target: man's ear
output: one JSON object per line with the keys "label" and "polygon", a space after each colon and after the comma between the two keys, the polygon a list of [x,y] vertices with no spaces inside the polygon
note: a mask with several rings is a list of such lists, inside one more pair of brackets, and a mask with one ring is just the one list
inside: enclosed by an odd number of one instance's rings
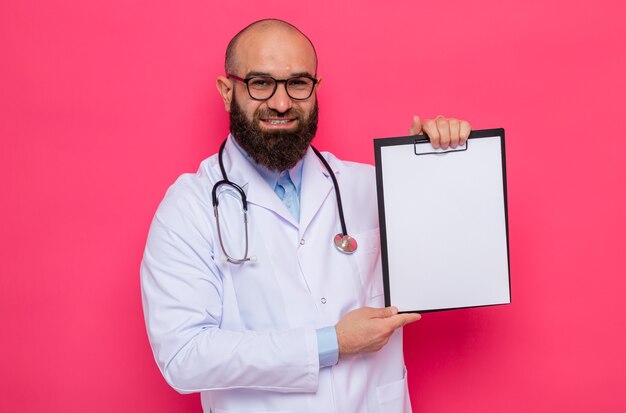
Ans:
{"label": "man's ear", "polygon": [[316,92],[317,92],[321,84],[323,79],[321,77],[317,79],[319,80],[318,81],[315,86],[316,88]]}
{"label": "man's ear", "polygon": [[230,112],[231,102],[232,102],[232,98],[234,91],[233,86],[233,82],[225,76],[218,76],[216,80],[216,86],[223,100],[225,107],[226,112]]}

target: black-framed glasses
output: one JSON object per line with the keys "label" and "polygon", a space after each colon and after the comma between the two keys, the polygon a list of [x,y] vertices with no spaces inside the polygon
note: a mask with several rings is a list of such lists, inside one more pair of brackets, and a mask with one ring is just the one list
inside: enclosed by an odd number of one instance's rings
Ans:
{"label": "black-framed glasses", "polygon": [[246,84],[249,95],[252,99],[262,101],[270,99],[276,91],[279,83],[284,83],[287,94],[291,99],[298,100],[307,100],[312,94],[315,86],[319,81],[311,76],[297,76],[286,79],[276,79],[270,76],[254,76],[246,78],[242,78],[228,73],[227,77],[236,80],[240,81]]}

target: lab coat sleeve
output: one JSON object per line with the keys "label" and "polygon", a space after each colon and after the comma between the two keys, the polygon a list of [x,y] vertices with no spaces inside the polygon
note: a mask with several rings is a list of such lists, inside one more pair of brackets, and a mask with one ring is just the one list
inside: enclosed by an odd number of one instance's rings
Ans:
{"label": "lab coat sleeve", "polygon": [[[173,388],[182,393],[195,392],[214,389],[243,388],[281,392],[316,392],[318,383],[319,363],[315,329],[302,328],[282,331],[231,331],[220,328],[223,286],[221,276],[209,252],[208,243],[192,220],[186,221],[183,211],[173,211],[177,216],[170,220],[172,211],[162,204],[151,226],[141,268],[142,297],[147,331],[156,361],[165,379]],[[177,231],[163,221],[174,222]]]}

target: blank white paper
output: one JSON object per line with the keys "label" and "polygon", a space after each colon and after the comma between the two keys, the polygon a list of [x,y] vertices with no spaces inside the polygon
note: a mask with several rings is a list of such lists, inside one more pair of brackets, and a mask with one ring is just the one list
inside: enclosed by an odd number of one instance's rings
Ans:
{"label": "blank white paper", "polygon": [[[441,153],[416,156],[413,144],[380,147],[384,201],[386,243],[391,304],[397,306],[400,311],[423,311],[510,303],[505,203],[502,164],[501,137],[496,136],[469,139],[467,151]],[[420,150],[432,148],[429,143],[417,145]]]}

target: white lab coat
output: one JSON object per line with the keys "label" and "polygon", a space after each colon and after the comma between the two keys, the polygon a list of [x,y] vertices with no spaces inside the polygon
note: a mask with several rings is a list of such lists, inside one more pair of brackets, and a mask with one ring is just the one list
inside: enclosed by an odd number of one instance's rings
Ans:
{"label": "white lab coat", "polygon": [[[203,161],[197,173],[182,175],[168,191],[152,222],[141,268],[142,297],[148,336],[158,365],[167,382],[180,393],[200,392],[204,411],[217,413],[262,412],[374,412],[389,413],[410,411],[400,329],[395,332],[386,346],[379,352],[343,358],[333,367],[319,369],[316,328],[334,325],[349,311],[363,306],[384,307],[374,169],[369,165],[341,161],[329,154],[324,155],[335,172],[340,188],[348,232],[358,240],[358,250],[351,256],[335,250],[332,239],[341,229],[331,177],[310,148],[306,154],[302,171],[300,224],[296,222],[282,202],[249,162],[231,142],[232,136],[225,146],[224,163],[229,179],[243,187],[248,197],[249,250],[258,260],[239,265],[223,262],[211,200],[213,184],[222,179],[217,154]],[[220,220],[223,240],[229,254],[238,258],[243,255],[244,229],[239,201],[226,189],[220,197]]]}

